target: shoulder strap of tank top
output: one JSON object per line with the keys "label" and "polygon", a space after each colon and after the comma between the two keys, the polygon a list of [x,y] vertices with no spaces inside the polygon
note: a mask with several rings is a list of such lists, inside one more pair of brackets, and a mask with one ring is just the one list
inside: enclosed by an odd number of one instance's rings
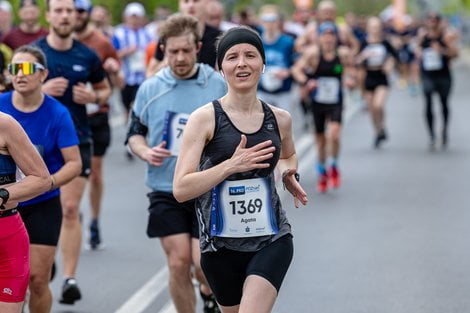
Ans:
{"label": "shoulder strap of tank top", "polygon": [[278,136],[281,138],[280,133],[280,129],[277,120],[276,116],[272,110],[269,105],[260,99],[260,101],[262,104],[263,110],[265,115],[264,122],[262,123],[269,122],[267,123],[271,122],[275,124],[275,128]]}
{"label": "shoulder strap of tank top", "polygon": [[222,109],[220,101],[217,99],[212,101],[213,106],[214,110],[214,117],[215,121],[214,130],[214,137],[217,132],[219,128],[219,120],[221,116],[224,116],[224,110]]}

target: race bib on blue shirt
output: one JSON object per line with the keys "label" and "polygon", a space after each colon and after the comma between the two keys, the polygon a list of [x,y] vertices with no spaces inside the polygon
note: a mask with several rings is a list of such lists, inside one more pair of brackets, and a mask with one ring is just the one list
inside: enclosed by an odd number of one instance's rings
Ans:
{"label": "race bib on blue shirt", "polygon": [[277,234],[279,230],[278,228],[277,221],[271,201],[271,188],[268,178],[257,178],[251,179],[232,181],[225,181],[213,188],[212,193],[211,230],[211,235],[220,237],[245,238]]}
{"label": "race bib on blue shirt", "polygon": [[170,150],[173,156],[178,156],[185,126],[189,117],[189,115],[185,113],[178,113],[167,111],[165,114],[164,126],[163,135],[163,140],[167,142],[166,149]]}

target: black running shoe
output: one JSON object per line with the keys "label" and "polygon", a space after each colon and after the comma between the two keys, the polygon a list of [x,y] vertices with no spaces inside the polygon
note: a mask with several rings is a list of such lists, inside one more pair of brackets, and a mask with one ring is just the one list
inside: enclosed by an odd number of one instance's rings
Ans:
{"label": "black running shoe", "polygon": [[90,249],[94,250],[98,250],[100,248],[101,244],[100,232],[99,229],[98,222],[97,220],[93,220],[90,225],[90,236],[89,243]]}
{"label": "black running shoe", "polygon": [[81,299],[81,293],[76,281],[74,278],[69,278],[64,281],[64,283],[62,288],[62,292],[61,299],[58,301],[62,304],[72,305],[77,301]]}
{"label": "black running shoe", "polygon": [[442,149],[446,149],[448,144],[448,138],[447,133],[448,132],[444,131],[442,133]]}
{"label": "black running shoe", "polygon": [[388,138],[386,133],[385,130],[381,130],[377,135],[376,138],[374,142],[374,147],[379,149],[382,142],[387,140],[387,138]]}
{"label": "black running shoe", "polygon": [[221,312],[218,306],[215,298],[213,294],[209,295],[206,295],[201,292],[200,293],[201,297],[203,301],[203,313],[221,313]]}

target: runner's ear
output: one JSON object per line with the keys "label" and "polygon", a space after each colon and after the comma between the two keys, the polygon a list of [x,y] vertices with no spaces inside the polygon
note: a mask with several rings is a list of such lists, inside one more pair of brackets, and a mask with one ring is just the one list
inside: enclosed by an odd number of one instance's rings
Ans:
{"label": "runner's ear", "polygon": [[224,71],[220,71],[221,76],[225,78],[225,76],[223,72]]}
{"label": "runner's ear", "polygon": [[265,65],[263,65],[262,73],[266,72],[265,71]]}

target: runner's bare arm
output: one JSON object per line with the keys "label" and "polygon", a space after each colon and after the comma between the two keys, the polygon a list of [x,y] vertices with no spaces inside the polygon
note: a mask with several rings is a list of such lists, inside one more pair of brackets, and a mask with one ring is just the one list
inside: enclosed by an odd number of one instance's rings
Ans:
{"label": "runner's bare arm", "polygon": [[64,165],[56,172],[52,176],[52,182],[51,189],[57,188],[71,181],[71,180],[79,175],[82,169],[82,163],[78,146],[77,145],[69,147],[61,148],[61,153],[64,160]]}
{"label": "runner's bare arm", "polygon": [[298,207],[299,200],[305,206],[308,200],[307,195],[299,183],[295,178],[295,174],[297,173],[298,163],[294,142],[292,128],[292,117],[288,112],[274,107],[271,107],[276,117],[278,123],[281,136],[281,145],[280,158],[277,166],[282,174],[283,183],[288,191],[293,195],[295,206]]}
{"label": "runner's bare arm", "polygon": [[95,100],[97,104],[103,105],[107,103],[109,98],[111,94],[111,88],[108,79],[105,79],[100,82],[93,84],[93,88],[95,95],[96,99]]}
{"label": "runner's bare arm", "polygon": [[294,78],[298,83],[303,84],[307,82],[308,78],[304,71],[309,67],[312,67],[314,72],[318,64],[319,50],[317,46],[313,46],[306,50],[303,54],[294,64],[291,68],[291,72]]}
{"label": "runner's bare arm", "polygon": [[[51,178],[42,158],[32,144],[27,135],[18,122],[5,114],[0,113],[0,147],[13,158],[16,164],[26,176],[24,179],[5,188],[9,191],[10,195],[8,203],[14,203],[30,199],[48,190],[51,184]],[[12,208],[7,205],[6,208]]]}

